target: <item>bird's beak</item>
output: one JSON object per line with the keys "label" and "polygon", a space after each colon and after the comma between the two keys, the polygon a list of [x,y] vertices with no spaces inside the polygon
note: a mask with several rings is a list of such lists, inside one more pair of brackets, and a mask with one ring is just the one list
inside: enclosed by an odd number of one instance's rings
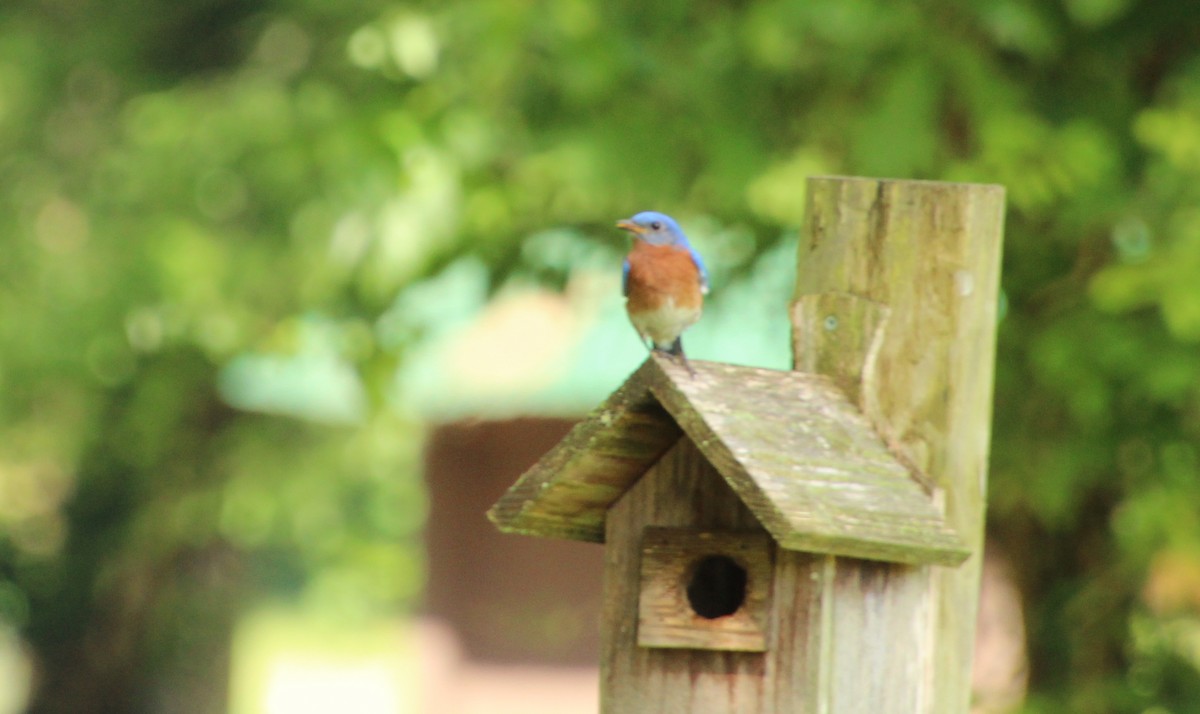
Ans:
{"label": "bird's beak", "polygon": [[646,230],[641,226],[628,219],[617,221],[616,227],[627,231],[635,235],[642,235]]}

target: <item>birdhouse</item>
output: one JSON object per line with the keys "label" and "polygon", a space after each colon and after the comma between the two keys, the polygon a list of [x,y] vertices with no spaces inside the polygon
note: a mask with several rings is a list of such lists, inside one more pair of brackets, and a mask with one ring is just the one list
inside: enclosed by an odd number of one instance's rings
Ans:
{"label": "birdhouse", "polygon": [[609,622],[627,630],[624,647],[770,652],[774,629],[786,628],[788,598],[774,596],[794,554],[818,553],[906,563],[954,565],[970,552],[945,521],[931,492],[888,449],[867,420],[828,376],[693,361],[694,375],[668,357],[653,355],[625,384],[521,478],[488,514],[503,531],[606,543]]}
{"label": "birdhouse", "polygon": [[792,315],[797,372],[692,361],[693,372],[672,358],[654,353],[628,380],[515,483],[487,514],[503,532],[598,542],[605,548],[601,689],[602,712],[944,712],[965,711],[981,539],[1002,193],[994,187],[832,178],[810,181],[808,218]]}

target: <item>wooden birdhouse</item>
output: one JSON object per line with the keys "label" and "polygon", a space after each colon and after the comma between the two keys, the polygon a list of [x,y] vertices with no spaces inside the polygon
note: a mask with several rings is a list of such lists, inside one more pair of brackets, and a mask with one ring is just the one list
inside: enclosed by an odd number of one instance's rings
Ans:
{"label": "wooden birdhouse", "polygon": [[[1002,192],[994,187],[818,178],[809,184],[809,218],[793,315],[798,372],[693,361],[694,374],[671,358],[653,355],[628,381],[523,476],[488,513],[502,531],[604,543],[605,553],[601,704],[604,712],[964,712],[980,547]],[[907,258],[896,240],[909,240],[907,250],[926,249],[931,265]],[[862,263],[816,277],[814,269],[834,267],[839,259]],[[895,281],[898,262],[914,273]],[[915,317],[893,318],[899,308],[916,310]]]}

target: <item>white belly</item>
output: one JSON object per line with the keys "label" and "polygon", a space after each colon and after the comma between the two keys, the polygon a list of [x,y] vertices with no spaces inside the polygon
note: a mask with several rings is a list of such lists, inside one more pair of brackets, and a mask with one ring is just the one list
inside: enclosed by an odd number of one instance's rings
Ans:
{"label": "white belly", "polygon": [[683,331],[698,320],[701,314],[701,308],[678,308],[670,297],[659,308],[630,314],[631,322],[641,336],[661,348],[668,348]]}

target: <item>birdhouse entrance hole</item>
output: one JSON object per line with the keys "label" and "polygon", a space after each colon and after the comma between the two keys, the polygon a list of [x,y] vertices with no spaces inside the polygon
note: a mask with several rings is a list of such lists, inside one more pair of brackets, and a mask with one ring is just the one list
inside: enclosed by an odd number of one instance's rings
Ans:
{"label": "birdhouse entrance hole", "polygon": [[684,648],[757,652],[765,651],[767,644],[766,624],[768,617],[774,544],[766,532],[701,531],[696,529],[648,526],[643,533],[640,572],[637,643],[644,647]]}
{"label": "birdhouse entrance hole", "polygon": [[693,569],[686,587],[686,593],[688,601],[695,613],[705,619],[715,619],[731,615],[742,607],[746,596],[747,574],[746,569],[735,560],[725,555],[709,555],[699,560]]}

